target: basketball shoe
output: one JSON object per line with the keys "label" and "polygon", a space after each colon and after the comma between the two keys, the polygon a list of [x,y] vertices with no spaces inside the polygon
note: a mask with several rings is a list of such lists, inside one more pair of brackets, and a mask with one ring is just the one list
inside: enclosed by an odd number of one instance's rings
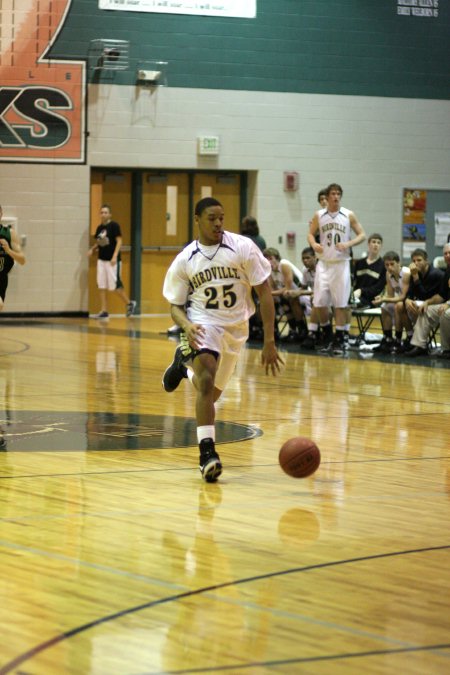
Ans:
{"label": "basketball shoe", "polygon": [[401,352],[401,340],[394,338],[394,340],[392,342],[391,352],[390,353],[394,355],[402,353]]}
{"label": "basketball shoe", "polygon": [[310,350],[314,350],[318,341],[318,331],[312,332],[314,331],[310,331],[308,335],[301,343],[301,348],[304,349]]}
{"label": "basketball shoe", "polygon": [[336,331],[335,335],[332,342],[332,350],[333,354],[338,355],[342,355],[346,353],[348,348],[348,345],[345,338],[346,338],[344,331]]}
{"label": "basketball shoe", "polygon": [[199,468],[203,478],[207,482],[215,482],[222,473],[222,466],[220,458],[215,449],[215,445],[212,438],[207,438],[201,440],[199,445],[200,451]]}
{"label": "basketball shoe", "polygon": [[372,351],[374,353],[378,353],[387,354],[391,353],[394,345],[394,341],[393,341],[392,337],[390,337],[384,336],[381,341],[379,345],[375,347]]}
{"label": "basketball shoe", "polygon": [[333,342],[333,333],[331,325],[327,325],[320,328],[320,336],[316,344],[315,349],[321,352],[327,352],[331,346]]}
{"label": "basketball shoe", "polygon": [[126,310],[126,317],[129,317],[135,314],[137,303],[135,300],[131,300],[127,305]]}
{"label": "basketball shoe", "polygon": [[179,345],[175,351],[173,362],[171,364],[164,373],[162,380],[162,386],[166,392],[173,392],[179,385],[183,378],[187,378],[187,369],[184,365],[183,361],[186,359]]}
{"label": "basketball shoe", "polygon": [[411,335],[405,338],[401,343],[398,349],[397,353],[403,354],[411,349]]}

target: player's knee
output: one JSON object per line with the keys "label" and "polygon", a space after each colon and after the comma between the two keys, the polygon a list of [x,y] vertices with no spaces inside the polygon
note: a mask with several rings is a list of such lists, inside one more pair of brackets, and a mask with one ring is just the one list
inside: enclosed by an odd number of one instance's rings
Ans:
{"label": "player's knee", "polygon": [[204,395],[209,394],[213,391],[214,387],[214,375],[208,370],[204,370],[200,373],[196,373],[196,380],[195,384],[197,389],[200,393]]}

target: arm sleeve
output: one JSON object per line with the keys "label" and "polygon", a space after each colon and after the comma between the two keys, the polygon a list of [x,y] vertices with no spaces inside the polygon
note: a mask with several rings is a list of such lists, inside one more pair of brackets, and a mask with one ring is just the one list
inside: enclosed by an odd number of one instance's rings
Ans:
{"label": "arm sleeve", "polygon": [[268,260],[264,257],[259,249],[255,245],[249,246],[245,245],[243,252],[244,260],[244,268],[251,286],[256,286],[264,282],[271,274],[271,266]]}
{"label": "arm sleeve", "polygon": [[362,289],[362,296],[369,301],[372,301],[375,297],[379,295],[383,292],[386,285],[386,271],[384,270],[380,273],[380,277],[374,283]]}
{"label": "arm sleeve", "polygon": [[412,286],[412,296],[410,296],[408,292],[408,297],[412,297],[421,300],[426,300],[439,293],[442,279],[442,274],[436,269],[432,269],[426,279],[426,285],[420,276],[417,283],[411,282],[410,291]]}
{"label": "arm sleeve", "polygon": [[119,223],[115,222],[117,221],[112,221],[110,224],[113,234],[114,237],[122,237],[121,229]]}
{"label": "arm sleeve", "polygon": [[163,296],[167,299],[169,303],[180,306],[184,306],[186,303],[190,288],[189,281],[185,272],[181,259],[177,257],[170,266],[166,274],[163,287]]}

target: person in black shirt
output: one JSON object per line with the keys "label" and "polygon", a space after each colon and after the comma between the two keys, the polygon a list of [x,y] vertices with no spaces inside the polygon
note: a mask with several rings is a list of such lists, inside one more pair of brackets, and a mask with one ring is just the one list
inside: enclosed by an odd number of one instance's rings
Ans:
{"label": "person in black shirt", "polygon": [[442,351],[439,358],[450,359],[450,242],[444,245],[443,253],[447,266],[442,279],[439,291],[420,306],[417,321],[415,325],[413,336],[411,340],[412,349],[406,352],[404,356],[414,357],[427,354],[427,344],[430,332],[439,326]]}
{"label": "person in black shirt", "polygon": [[413,333],[413,328],[419,315],[419,310],[425,301],[430,299],[439,292],[443,275],[442,270],[434,268],[430,265],[426,251],[418,248],[413,251],[411,255],[412,262],[409,267],[411,274],[409,288],[407,297],[404,303],[398,303],[395,308],[396,314],[396,325],[404,327],[408,336],[402,347],[401,351],[405,352],[410,350],[410,344]]}
{"label": "person in black shirt", "polygon": [[366,257],[356,261],[354,268],[354,275],[353,298],[359,308],[373,306],[373,299],[382,293],[386,285],[386,271],[384,261],[380,254],[383,241],[382,236],[377,233],[369,235],[368,242],[368,253]]}
{"label": "person in black shirt", "polygon": [[136,301],[130,300],[125,291],[120,276],[120,268],[121,264],[120,251],[122,244],[122,236],[120,226],[117,222],[112,220],[110,205],[103,204],[100,211],[101,221],[94,235],[96,243],[87,251],[90,257],[96,250],[98,254],[97,267],[97,284],[100,292],[101,310],[96,318],[105,319],[109,317],[107,306],[107,291],[115,291],[126,305],[126,316],[128,317],[135,313]]}
{"label": "person in black shirt", "polygon": [[15,230],[12,227],[1,224],[1,219],[3,215],[2,207],[0,205],[0,311],[3,309],[9,277],[9,273],[16,262],[23,266],[26,261],[25,256],[21,247],[19,238]]}

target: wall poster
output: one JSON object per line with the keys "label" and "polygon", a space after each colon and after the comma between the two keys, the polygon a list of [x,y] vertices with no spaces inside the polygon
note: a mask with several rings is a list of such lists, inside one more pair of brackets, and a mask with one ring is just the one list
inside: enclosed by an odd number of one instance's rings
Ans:
{"label": "wall poster", "polygon": [[47,54],[66,20],[72,0],[0,0],[0,161],[51,163],[85,163],[85,60],[47,59]]}
{"label": "wall poster", "polygon": [[402,241],[403,247],[402,254],[403,258],[408,258],[413,250],[417,248],[421,248],[426,250],[426,214],[427,190],[418,189],[404,188],[403,193]]}
{"label": "wall poster", "polygon": [[450,212],[442,212],[440,213],[435,213],[435,246],[442,246],[450,241]]}

